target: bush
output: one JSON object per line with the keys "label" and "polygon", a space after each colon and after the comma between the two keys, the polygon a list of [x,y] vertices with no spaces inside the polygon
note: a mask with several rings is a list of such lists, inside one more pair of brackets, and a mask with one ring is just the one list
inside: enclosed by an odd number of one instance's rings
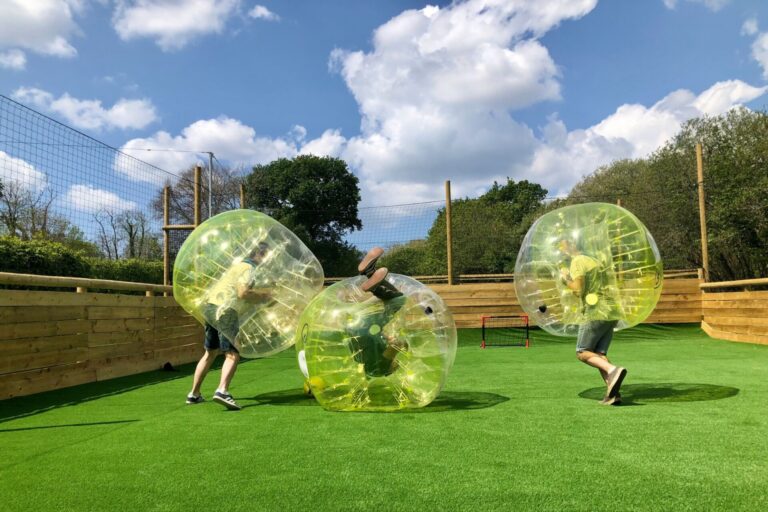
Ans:
{"label": "bush", "polygon": [[0,271],[16,273],[46,275],[81,277],[89,277],[90,265],[86,258],[79,252],[73,250],[60,243],[43,240],[33,240],[27,241],[4,235],[0,240]]}
{"label": "bush", "polygon": [[82,252],[74,250],[60,243],[44,240],[25,241],[15,237],[3,236],[0,240],[0,271],[5,272],[55,276],[78,277],[159,284],[163,283],[163,262],[137,259],[123,260],[111,260],[84,256]]}
{"label": "bush", "polygon": [[97,279],[103,279],[143,283],[163,284],[163,261],[150,261],[138,259],[112,260],[97,258],[88,258],[91,268],[90,277]]}

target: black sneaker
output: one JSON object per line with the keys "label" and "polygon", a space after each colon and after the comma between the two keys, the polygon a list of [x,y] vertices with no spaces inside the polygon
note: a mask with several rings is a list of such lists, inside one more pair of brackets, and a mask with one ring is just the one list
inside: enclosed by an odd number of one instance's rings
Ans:
{"label": "black sneaker", "polygon": [[358,270],[360,275],[364,275],[370,278],[373,274],[375,270],[377,260],[378,260],[385,251],[379,247],[375,247],[370,250],[362,260],[358,266]]}
{"label": "black sneaker", "polygon": [[205,400],[202,395],[197,395],[197,396],[190,394],[188,394],[186,400],[186,404],[199,404],[204,402]]}
{"label": "black sneaker", "polygon": [[388,275],[388,269],[384,268],[380,268],[373,273],[361,286],[362,290],[366,292],[374,292],[378,288]]}
{"label": "black sneaker", "polygon": [[228,393],[224,393],[216,391],[212,400],[225,406],[228,410],[240,410],[241,408],[236,402],[232,396]]}

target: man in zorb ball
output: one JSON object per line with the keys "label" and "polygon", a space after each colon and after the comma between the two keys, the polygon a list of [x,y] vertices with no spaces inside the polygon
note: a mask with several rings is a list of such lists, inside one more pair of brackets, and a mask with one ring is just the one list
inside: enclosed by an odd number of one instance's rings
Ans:
{"label": "man in zorb ball", "polygon": [[621,402],[620,387],[628,370],[610,362],[607,357],[614,331],[634,326],[644,320],[652,312],[660,296],[663,273],[662,263],[654,240],[643,224],[627,210],[615,205],[600,203],[590,203],[562,208],[540,217],[529,230],[520,249],[515,269],[515,288],[522,307],[536,324],[555,335],[577,336],[577,356],[579,360],[599,371],[606,385],[606,394],[601,404],[616,405]]}
{"label": "man in zorb ball", "polygon": [[456,354],[456,329],[451,313],[436,293],[414,279],[389,272],[386,268],[376,269],[377,261],[384,251],[377,247],[368,252],[358,267],[359,276],[342,280],[317,295],[301,315],[296,342],[300,367],[306,378],[305,392],[312,394],[325,409],[339,411],[390,411],[427,406],[438,395],[445,382]]}
{"label": "man in zorb ball", "polygon": [[216,215],[197,227],[184,243],[175,259],[173,279],[174,296],[179,304],[205,326],[205,353],[198,363],[194,376],[192,389],[187,398],[187,404],[203,403],[200,387],[217,355],[222,352],[225,357],[219,386],[212,398],[232,411],[240,408],[228,390],[240,357],[266,357],[292,346],[299,316],[308,302],[322,288],[324,277],[320,263],[311,252],[292,232],[270,217],[252,210],[236,210]]}

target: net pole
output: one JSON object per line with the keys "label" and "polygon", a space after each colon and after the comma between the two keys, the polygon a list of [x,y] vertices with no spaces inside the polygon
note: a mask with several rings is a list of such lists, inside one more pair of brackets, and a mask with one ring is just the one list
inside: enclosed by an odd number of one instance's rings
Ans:
{"label": "net pole", "polygon": [[485,323],[487,317],[485,316],[481,316],[481,325],[482,331],[481,338],[482,336],[481,348],[486,348],[485,336],[486,332]]}
{"label": "net pole", "polygon": [[[163,240],[163,285],[169,285],[170,261],[169,232],[167,228],[169,224],[169,203],[170,187],[165,185],[163,192]],[[167,292],[163,295],[167,296]]]}

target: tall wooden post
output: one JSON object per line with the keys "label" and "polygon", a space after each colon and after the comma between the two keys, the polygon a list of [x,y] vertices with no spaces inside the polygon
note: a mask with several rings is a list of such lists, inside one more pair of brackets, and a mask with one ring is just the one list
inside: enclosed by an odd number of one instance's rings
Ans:
{"label": "tall wooden post", "polygon": [[163,235],[163,280],[163,285],[169,285],[170,264],[169,231],[167,227],[169,224],[169,203],[170,187],[165,185],[163,192],[163,219],[164,224]]}
{"label": "tall wooden post", "polygon": [[706,214],[705,211],[705,196],[704,187],[703,168],[702,147],[701,143],[696,143],[696,153],[698,184],[699,215],[700,219],[701,244],[702,250],[702,255],[703,277],[705,282],[709,281],[708,245],[707,240]]}
{"label": "tall wooden post", "polygon": [[201,182],[202,168],[199,164],[195,167],[194,178],[194,225],[197,226],[200,224],[201,212]]}
{"label": "tall wooden post", "polygon": [[451,205],[451,193],[450,180],[445,181],[446,211],[446,234],[447,262],[448,284],[453,286],[453,270],[452,247],[452,228]]}
{"label": "tall wooden post", "polygon": [[240,208],[243,209],[245,208],[245,192],[244,185],[241,184],[239,188],[240,192]]}

